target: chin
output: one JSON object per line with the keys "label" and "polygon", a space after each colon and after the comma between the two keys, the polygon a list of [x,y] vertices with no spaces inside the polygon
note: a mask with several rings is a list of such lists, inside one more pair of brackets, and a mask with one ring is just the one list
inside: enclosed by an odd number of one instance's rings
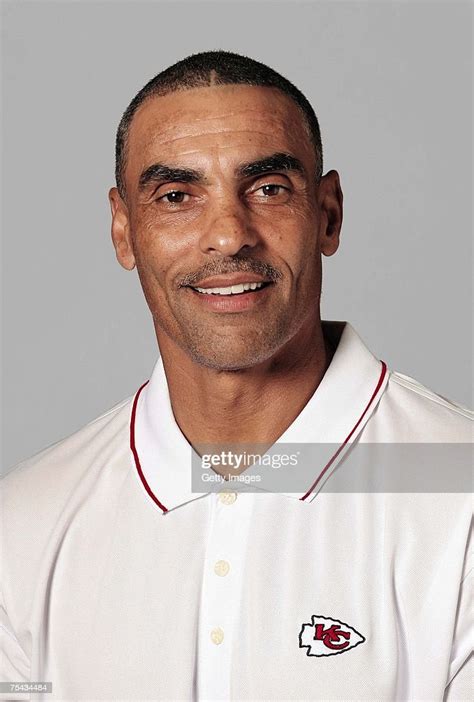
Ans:
{"label": "chin", "polygon": [[264,324],[249,324],[243,329],[241,325],[236,327],[224,326],[214,328],[204,327],[199,327],[195,324],[182,325],[182,333],[178,344],[194,362],[211,369],[219,371],[237,371],[254,367],[267,361],[277,355],[296,332],[289,319],[271,319],[267,318]]}
{"label": "chin", "polygon": [[272,357],[277,350],[267,348],[259,350],[248,347],[242,350],[232,349],[199,349],[195,348],[187,350],[193,361],[208,368],[219,371],[238,371],[254,367]]}

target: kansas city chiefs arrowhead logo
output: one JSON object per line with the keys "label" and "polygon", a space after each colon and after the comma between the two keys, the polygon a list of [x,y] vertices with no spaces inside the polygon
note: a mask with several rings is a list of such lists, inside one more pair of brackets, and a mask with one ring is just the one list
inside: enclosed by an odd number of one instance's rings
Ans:
{"label": "kansas city chiefs arrowhead logo", "polygon": [[319,657],[339,654],[357,646],[365,641],[364,637],[352,627],[338,620],[318,615],[312,615],[311,623],[303,623],[299,638],[299,648],[306,648],[306,655]]}

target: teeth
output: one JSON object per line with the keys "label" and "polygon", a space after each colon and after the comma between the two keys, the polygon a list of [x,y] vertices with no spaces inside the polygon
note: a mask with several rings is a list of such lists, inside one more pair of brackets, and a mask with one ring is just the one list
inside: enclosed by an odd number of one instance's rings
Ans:
{"label": "teeth", "polygon": [[207,294],[224,295],[231,295],[240,294],[244,292],[244,291],[260,289],[264,283],[262,282],[253,282],[251,283],[246,283],[227,287],[217,288],[203,288],[197,287],[195,288],[198,292]]}

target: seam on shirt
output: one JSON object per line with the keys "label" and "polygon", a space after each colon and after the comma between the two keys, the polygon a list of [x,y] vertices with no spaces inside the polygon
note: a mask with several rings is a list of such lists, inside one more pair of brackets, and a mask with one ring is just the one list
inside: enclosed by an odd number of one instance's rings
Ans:
{"label": "seam on shirt", "polygon": [[[471,651],[458,669],[450,679],[449,678],[445,687],[444,692],[446,694],[448,688],[461,670],[467,665],[470,660],[472,656],[472,649]],[[459,591],[460,594],[461,590],[465,582],[471,575],[474,567],[471,567],[467,572],[460,582]],[[457,607],[456,612],[456,620],[458,613],[458,609],[460,605],[461,595],[459,594]],[[467,548],[466,552],[465,561],[469,556],[469,551]],[[456,621],[453,632],[453,643],[456,629]],[[451,664],[451,660],[448,665],[448,671]]]}
{"label": "seam on shirt", "polygon": [[[471,660],[473,655],[473,651],[471,650],[467,657],[463,662],[459,668],[449,680],[444,689],[444,694],[443,698],[445,698],[446,693],[449,692],[448,688],[452,683],[458,675],[458,674],[462,672],[464,668],[468,665]],[[453,700],[453,702],[456,702],[456,700]]]}
{"label": "seam on shirt", "polygon": [[114,412],[119,410],[123,407],[129,402],[133,400],[134,396],[135,395],[131,395],[100,415],[96,417],[83,426],[89,426],[103,419]]}
{"label": "seam on shirt", "polygon": [[429,400],[438,405],[442,406],[456,414],[460,415],[466,418],[470,419],[472,414],[468,409],[456,404],[451,401],[444,398],[410,381],[393,371],[391,372],[391,378],[398,384]]}
{"label": "seam on shirt", "polygon": [[[409,625],[409,620],[406,613],[406,607],[402,592],[398,589],[399,603],[400,609],[403,615],[407,628]],[[407,646],[408,664],[408,670],[412,670],[412,652],[410,643],[410,639],[407,635],[406,648]],[[411,692],[412,685],[412,681],[411,677],[409,677],[406,691],[408,696],[406,700],[411,700],[413,696]],[[408,633],[405,627],[405,634]]]}
{"label": "seam on shirt", "polygon": [[8,634],[10,638],[12,638],[21,648],[21,645],[14,633],[9,630],[5,625],[0,622],[0,628]]}
{"label": "seam on shirt", "polygon": [[[398,587],[395,578],[395,565],[392,558],[390,577],[391,581],[391,585],[395,592],[396,596],[396,606],[399,614],[403,617],[404,625],[399,621],[396,622],[397,634],[398,639],[403,634],[404,645],[406,649],[408,672],[412,670],[411,664],[412,656],[409,637],[407,635],[407,625],[409,621],[406,615],[406,609],[401,590]],[[387,551],[386,545],[388,512],[386,502],[387,498],[385,496],[384,505],[383,545],[384,561]],[[412,687],[412,678],[409,674],[406,679],[405,689],[403,691],[406,695],[405,701],[408,702],[413,699],[411,691]],[[400,671],[400,662],[398,662],[397,669],[397,687],[398,687]],[[397,641],[397,655],[399,651],[399,646]],[[399,694],[398,688],[396,693]],[[392,592],[389,593],[393,596]]]}
{"label": "seam on shirt", "polygon": [[467,579],[471,574],[473,570],[473,567],[471,567],[464,577],[462,579],[460,584],[462,585]]}
{"label": "seam on shirt", "polygon": [[18,646],[25,657],[28,663],[28,665],[31,671],[31,662],[29,657],[24,650],[20,642],[14,633],[14,632],[10,631],[5,625],[0,622],[0,627]]}

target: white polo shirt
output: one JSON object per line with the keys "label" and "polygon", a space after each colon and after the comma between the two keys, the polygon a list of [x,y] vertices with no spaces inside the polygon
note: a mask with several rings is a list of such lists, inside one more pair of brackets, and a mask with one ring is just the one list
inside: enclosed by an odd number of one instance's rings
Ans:
{"label": "white polo shirt", "polygon": [[[3,481],[1,641],[1,681],[52,682],[52,693],[26,695],[3,694],[3,699],[107,700],[464,700],[472,697],[472,678],[466,663],[472,646],[469,595],[471,494],[462,493],[320,493],[318,479],[326,466],[317,466],[306,494],[228,491],[198,494],[191,489],[191,448],[173,417],[162,360],[158,359],[150,379],[139,391],[72,435],[16,466]],[[358,442],[471,442],[472,415],[406,376],[390,370],[371,353],[348,322],[322,322],[337,347],[332,361],[314,395],[278,442],[325,443],[341,447]],[[351,469],[342,450],[326,472]]]}

